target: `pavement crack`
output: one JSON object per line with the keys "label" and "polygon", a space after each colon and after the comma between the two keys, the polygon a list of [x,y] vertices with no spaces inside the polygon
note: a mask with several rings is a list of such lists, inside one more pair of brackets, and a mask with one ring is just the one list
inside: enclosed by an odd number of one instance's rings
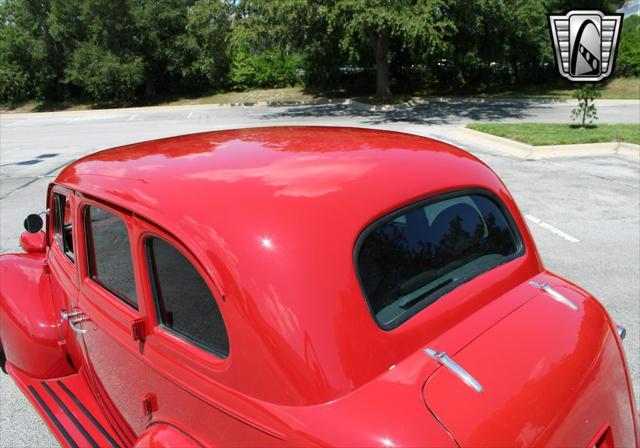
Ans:
{"label": "pavement crack", "polygon": [[594,173],[576,169],[569,165],[560,164],[555,162],[548,159],[539,159],[539,161],[558,167],[562,169],[566,169],[584,175],[589,176],[605,181],[609,183],[613,183],[627,187],[637,190],[640,190],[640,179],[638,185],[631,184],[604,176],[600,175]]}
{"label": "pavement crack", "polygon": [[46,178],[59,169],[65,166],[71,162],[65,162],[46,172],[42,175],[37,176],[33,178],[24,184],[5,194],[0,196],[0,201],[11,196],[27,187],[37,181],[43,178]]}

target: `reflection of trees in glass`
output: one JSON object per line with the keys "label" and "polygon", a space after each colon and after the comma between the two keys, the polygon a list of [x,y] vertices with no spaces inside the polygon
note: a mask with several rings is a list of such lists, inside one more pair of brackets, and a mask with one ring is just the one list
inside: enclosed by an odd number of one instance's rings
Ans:
{"label": "reflection of trees in glass", "polygon": [[89,248],[94,253],[90,260],[90,267],[91,277],[99,282],[104,286],[122,296],[135,305],[137,300],[132,264],[129,240],[127,228],[121,218],[94,206],[87,208],[85,219],[90,223],[89,240]]}
{"label": "reflection of trees in glass", "polygon": [[370,233],[362,247],[359,257],[359,268],[370,303],[375,313],[397,300],[401,296],[407,294],[485,255],[498,255],[507,256],[515,252],[516,247],[513,235],[501,216],[497,218],[495,212],[487,210],[480,216],[472,231],[465,230],[474,224],[456,214],[448,223],[447,229],[436,242],[430,239],[439,237],[425,228],[420,241],[410,243],[404,226],[395,222],[388,223]]}

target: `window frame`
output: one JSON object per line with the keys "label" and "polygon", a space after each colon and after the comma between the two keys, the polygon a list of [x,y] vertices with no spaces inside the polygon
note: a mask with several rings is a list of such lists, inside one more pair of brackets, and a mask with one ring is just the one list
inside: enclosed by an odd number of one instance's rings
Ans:
{"label": "window frame", "polygon": [[[51,193],[51,199],[52,203],[50,209],[52,211],[51,215],[52,223],[53,238],[54,244],[69,262],[75,266],[76,255],[75,246],[73,247],[71,253],[68,252],[64,237],[64,213],[66,204],[69,204],[70,208],[70,219],[72,227],[72,232],[71,236],[74,246],[75,244],[75,232],[76,234],[74,215],[73,204],[69,197],[73,195],[55,188]],[[59,199],[60,197],[64,198],[64,206],[60,209]],[[60,229],[57,228],[56,222],[60,223]]]}
{"label": "window frame", "polygon": [[[91,201],[84,201],[81,206],[78,214],[82,225],[84,240],[86,281],[95,285],[117,299],[125,305],[136,312],[140,312],[141,293],[136,279],[135,266],[136,262],[132,234],[126,219],[127,216],[103,204]],[[131,258],[133,286],[135,287],[137,304],[123,294],[117,291],[107,285],[98,278],[92,275],[92,265],[95,265],[95,251],[93,247],[93,233],[87,216],[88,212],[91,207],[100,209],[120,219],[124,225],[129,243],[129,255]]]}
{"label": "window frame", "polygon": [[[177,339],[182,343],[195,347],[209,357],[213,356],[218,362],[225,362],[231,357],[231,341],[229,327],[220,303],[224,301],[224,296],[220,294],[221,300],[218,300],[218,295],[212,287],[211,282],[209,277],[201,267],[199,262],[188,250],[184,249],[180,242],[154,232],[148,231],[141,235],[139,248],[141,246],[144,256],[144,269],[143,274],[145,278],[144,283],[149,286],[149,297],[152,302],[153,316],[155,326],[160,332]],[[150,241],[154,239],[161,240],[180,253],[191,265],[201,278],[208,290],[212,299],[219,310],[226,333],[228,345],[228,353],[225,354],[194,339],[187,334],[164,325],[161,318],[162,312],[158,298],[157,290],[158,286],[157,283],[155,263],[151,256]]]}
{"label": "window frame", "polygon": [[[519,227],[503,201],[495,194],[489,190],[482,188],[462,188],[432,195],[425,198],[419,199],[392,211],[368,223],[356,239],[353,252],[353,265],[360,289],[370,314],[377,326],[384,331],[392,331],[452,291],[487,272],[497,268],[525,255],[526,247]],[[503,259],[501,263],[478,272],[472,276],[465,277],[444,287],[436,293],[432,301],[420,301],[388,324],[381,323],[377,318],[366,292],[359,268],[358,260],[363,243],[373,231],[403,215],[415,209],[422,208],[434,203],[465,196],[474,196],[483,196],[492,202],[502,214],[513,235],[516,246],[516,251]]]}

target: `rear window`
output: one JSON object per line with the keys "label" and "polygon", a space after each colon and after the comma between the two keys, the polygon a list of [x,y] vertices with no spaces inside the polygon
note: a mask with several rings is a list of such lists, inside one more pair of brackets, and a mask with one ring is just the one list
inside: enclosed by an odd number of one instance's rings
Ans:
{"label": "rear window", "polygon": [[522,253],[522,244],[513,224],[504,207],[486,193],[449,195],[405,208],[378,221],[363,232],[357,244],[356,255],[357,271],[369,306],[378,324],[385,329],[392,329],[454,288],[484,272],[513,259]]}

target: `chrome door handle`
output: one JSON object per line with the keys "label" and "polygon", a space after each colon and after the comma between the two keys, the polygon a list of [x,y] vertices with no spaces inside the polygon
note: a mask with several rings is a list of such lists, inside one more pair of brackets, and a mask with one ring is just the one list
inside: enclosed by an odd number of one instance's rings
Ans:
{"label": "chrome door handle", "polygon": [[477,392],[481,394],[484,390],[483,386],[470,374],[452,359],[444,352],[437,351],[430,348],[425,348],[424,351],[428,356],[452,372],[468,386]]}
{"label": "chrome door handle", "polygon": [[61,313],[61,315],[62,319],[67,320],[72,317],[78,316],[79,315],[83,313],[79,310],[69,312],[64,309],[62,309],[60,313]]}
{"label": "chrome door handle", "polygon": [[89,330],[78,327],[75,325],[83,322],[91,320],[89,318],[85,316],[80,316],[82,317],[77,317],[69,320],[69,325],[74,332],[79,334],[83,334],[88,333]]}
{"label": "chrome door handle", "polygon": [[555,300],[565,305],[575,311],[579,311],[577,305],[566,297],[551,287],[546,283],[541,283],[534,281],[530,281],[529,284],[537,288],[542,290]]}

